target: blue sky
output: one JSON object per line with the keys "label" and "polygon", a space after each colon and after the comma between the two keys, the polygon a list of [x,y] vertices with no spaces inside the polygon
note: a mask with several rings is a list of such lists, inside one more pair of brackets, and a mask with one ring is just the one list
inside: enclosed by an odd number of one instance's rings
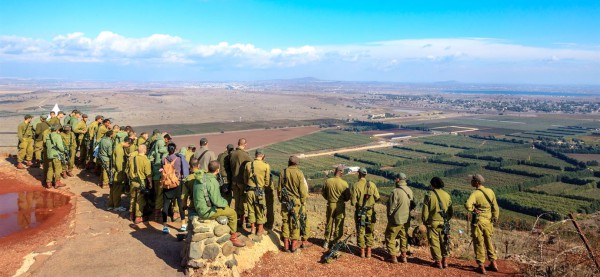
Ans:
{"label": "blue sky", "polygon": [[0,2],[0,76],[7,77],[150,81],[155,80],[189,80],[208,81],[311,77],[336,80],[422,82],[452,80],[481,83],[600,84],[600,1],[336,1],[236,1],[232,0],[80,1],[7,1]]}

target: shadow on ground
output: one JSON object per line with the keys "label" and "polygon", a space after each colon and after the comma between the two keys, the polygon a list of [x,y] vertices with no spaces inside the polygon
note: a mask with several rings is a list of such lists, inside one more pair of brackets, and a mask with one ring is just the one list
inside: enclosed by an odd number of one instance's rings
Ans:
{"label": "shadow on ground", "polygon": [[181,253],[184,242],[176,240],[178,239],[168,234],[164,234],[149,223],[145,222],[140,224],[130,224],[131,229],[134,231],[130,233],[132,237],[140,241],[147,247],[153,250],[157,257],[162,260],[168,265],[179,272],[184,272],[180,265],[181,261]]}

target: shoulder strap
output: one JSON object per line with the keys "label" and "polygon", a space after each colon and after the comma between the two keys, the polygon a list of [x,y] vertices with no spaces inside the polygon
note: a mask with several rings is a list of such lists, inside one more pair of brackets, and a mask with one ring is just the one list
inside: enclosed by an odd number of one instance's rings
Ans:
{"label": "shoulder strap", "polygon": [[493,203],[488,196],[483,190],[479,189],[476,189],[481,192],[482,192],[482,193],[490,205],[490,206],[494,206]]}
{"label": "shoulder strap", "polygon": [[446,210],[444,208],[440,198],[438,194],[435,190],[432,189],[437,199],[440,210],[440,215],[443,217],[444,221],[448,221],[447,217],[446,216]]}
{"label": "shoulder strap", "polygon": [[399,188],[407,195],[408,199],[412,201],[414,199],[411,199],[410,195],[401,187],[397,187]]}
{"label": "shoulder strap", "polygon": [[198,160],[199,162],[202,158],[209,150],[208,149],[204,151],[203,151],[199,157],[198,156]]}

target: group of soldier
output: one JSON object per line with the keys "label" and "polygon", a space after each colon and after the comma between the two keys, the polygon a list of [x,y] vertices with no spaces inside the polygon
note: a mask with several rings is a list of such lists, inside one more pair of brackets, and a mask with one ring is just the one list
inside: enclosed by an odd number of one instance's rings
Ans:
{"label": "group of soldier", "polygon": [[[284,251],[291,252],[313,245],[308,241],[310,234],[306,205],[308,197],[308,184],[299,165],[300,159],[296,156],[290,156],[288,166],[279,173],[279,182],[275,182],[263,149],[256,149],[251,158],[245,138],[239,139],[235,148],[231,143],[218,156],[208,148],[208,140],[202,137],[199,150],[193,145],[177,149],[169,134],[154,130],[152,136],[142,132],[138,137],[132,127],[112,126],[111,120],[99,115],[88,126],[88,116],[74,109],[69,115],[61,112],[40,116],[39,123],[33,124],[31,115],[26,115],[18,128],[18,143],[17,168],[44,167],[44,187],[62,187],[61,178],[71,178],[76,164],[101,176],[99,186],[110,188],[107,210],[128,211],[121,204],[121,195],[128,194],[130,218],[135,224],[151,219],[163,223],[163,232],[168,234],[167,217],[182,219],[180,231],[187,231],[185,216],[186,209],[190,218],[225,219],[231,230],[231,240],[234,246],[241,247],[245,245],[238,237],[238,227],[246,228],[252,234],[260,236],[273,227],[274,196],[281,202],[281,235]],[[342,239],[344,232],[345,202],[349,201],[354,208],[357,244],[362,258],[371,258],[374,242],[374,225],[376,221],[375,203],[381,199],[376,184],[367,179],[367,169],[359,168],[358,181],[350,186],[343,178],[344,166],[337,166],[332,177],[327,179],[322,189],[322,195],[327,202],[324,249],[335,251],[348,241]],[[465,204],[466,210],[472,214],[471,226],[473,243],[479,272],[486,273],[485,263],[486,257],[491,261],[487,269],[497,271],[496,256],[492,240],[493,225],[500,215],[494,192],[483,186],[484,178],[480,175],[472,175],[470,181],[475,189]],[[450,228],[449,222],[453,215],[451,195],[443,190],[444,182],[435,176],[430,182],[431,186],[423,201],[422,220],[427,229],[427,235],[434,266],[442,269],[448,267]],[[415,202],[412,190],[407,186],[407,176],[401,173],[394,176],[395,186],[386,203],[387,226],[385,232],[385,244],[392,263],[407,262],[408,244],[408,231]],[[169,169],[173,170],[179,184],[166,186]]]}

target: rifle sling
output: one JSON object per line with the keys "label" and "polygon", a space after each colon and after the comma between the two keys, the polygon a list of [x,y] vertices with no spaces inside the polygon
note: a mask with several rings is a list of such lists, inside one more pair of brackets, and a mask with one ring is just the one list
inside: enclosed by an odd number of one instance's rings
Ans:
{"label": "rifle sling", "polygon": [[440,198],[438,194],[435,190],[432,190],[434,193],[437,199],[440,210],[440,215],[442,216],[444,221],[448,221],[445,210],[442,203]]}
{"label": "rifle sling", "polygon": [[200,161],[203,157],[209,150],[208,149],[204,151],[203,151],[200,156],[199,156],[197,160]]}
{"label": "rifle sling", "polygon": [[490,205],[490,207],[494,207],[494,204],[493,203],[488,196],[483,190],[479,189],[476,189],[482,193]]}

